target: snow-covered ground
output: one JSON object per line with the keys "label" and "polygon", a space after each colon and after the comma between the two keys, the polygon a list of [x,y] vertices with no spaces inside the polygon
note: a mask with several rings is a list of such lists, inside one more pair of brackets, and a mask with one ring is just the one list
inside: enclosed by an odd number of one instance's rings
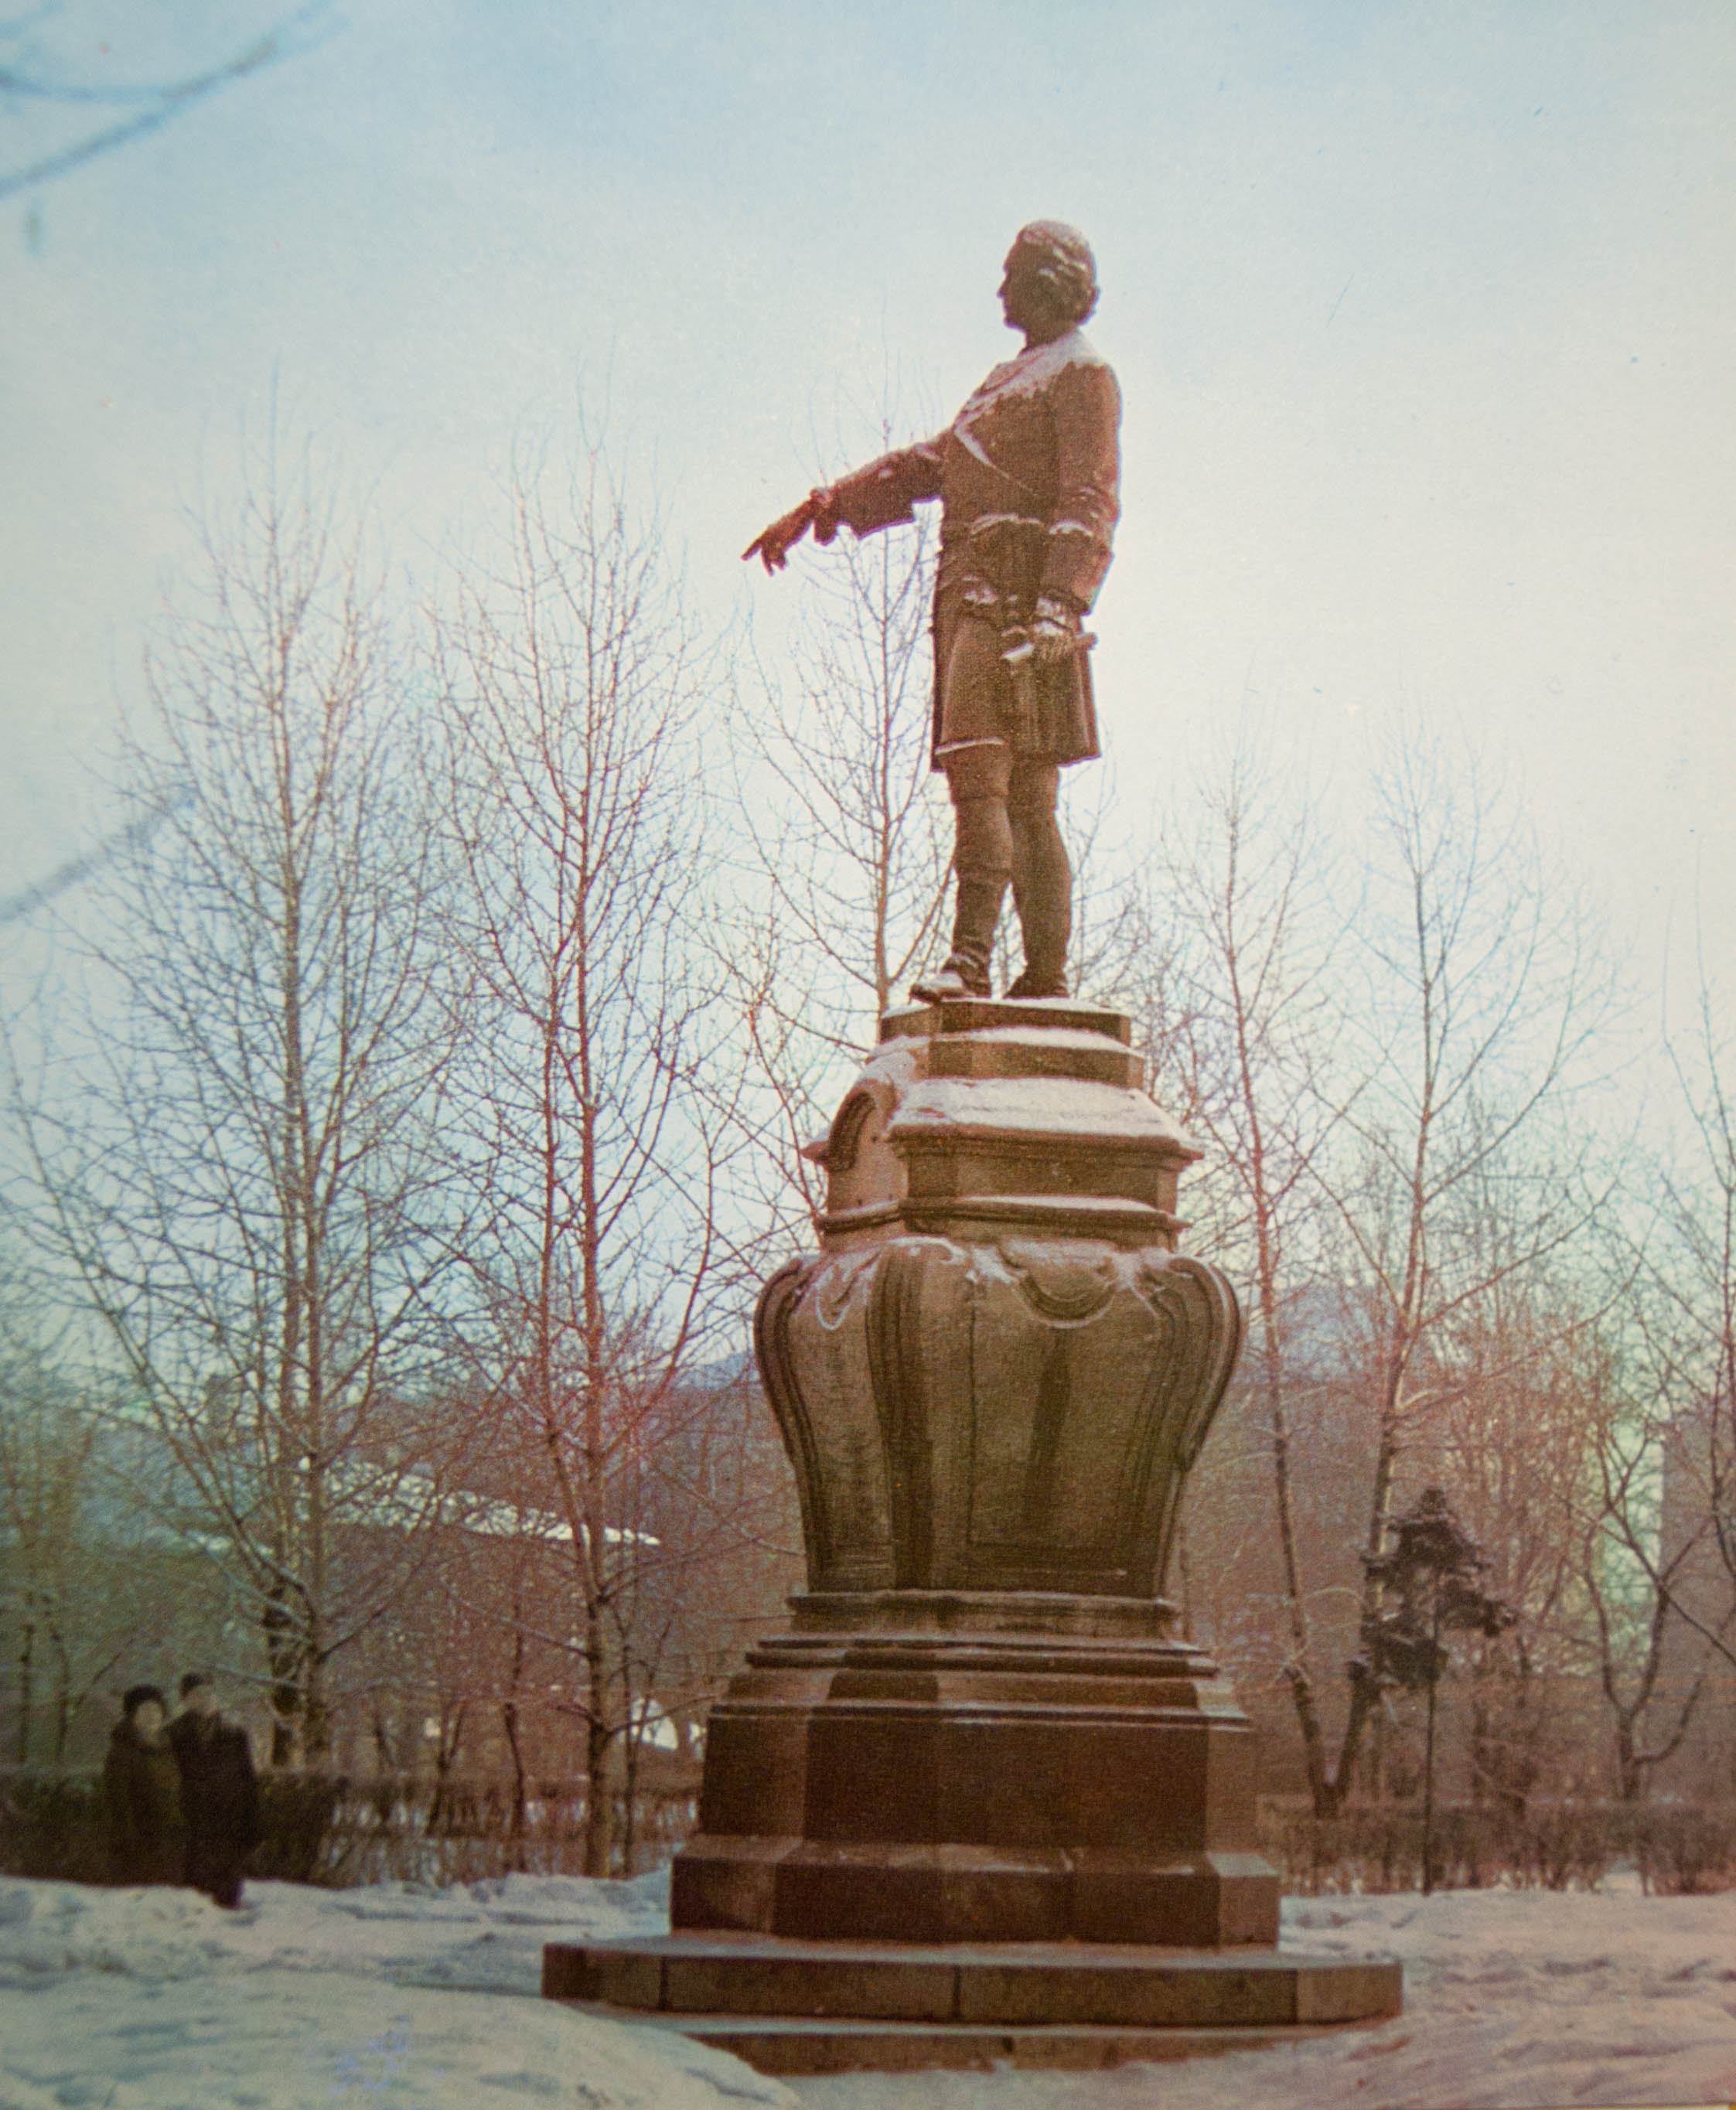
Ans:
{"label": "snow-covered ground", "polygon": [[800,2082],[800,2097],[814,2110],[1541,2110],[1541,2106],[1727,2105],[1736,2100],[1736,1893],[1679,1899],[1642,1898],[1636,1886],[1605,1894],[1486,1891],[1285,1900],[1284,1945],[1347,1956],[1392,1954],[1405,1963],[1406,2013],[1389,2023],[1299,2044],[1181,2064],[1130,2067],[1099,2074],[927,2075],[919,2081],[862,2075]]}
{"label": "snow-covered ground", "polygon": [[650,2027],[601,2022],[535,1998],[544,1941],[657,1931],[667,1927],[667,1872],[628,1885],[520,1876],[441,1892],[389,1884],[343,1891],[250,1882],[241,1911],[229,1914],[184,1889],[112,1890],[0,1878],[0,2110],[310,2110],[343,2105],[390,2110],[505,2110],[531,2103],[602,2110],[738,2110],[748,2104],[795,2105],[795,2097],[730,2058]]}
{"label": "snow-covered ground", "polygon": [[1286,1901],[1285,1944],[1346,1955],[1395,1954],[1407,1964],[1407,2013],[1394,2022],[1308,2044],[1182,2064],[1128,2067],[1104,2073],[855,2075],[782,2085],[650,2026],[602,2023],[534,1998],[543,1941],[656,1931],[666,1923],[666,1878],[655,1875],[628,1885],[522,1877],[440,1892],[388,1885],[341,1892],[254,1883],[241,1913],[228,1915],[185,1890],[110,1891],[0,1878],[0,2110],[292,2110],[344,2104],[458,2110],[541,2102],[588,2110],[673,2110],[758,2103],[826,2110],[1339,2110],[1339,2106],[1490,2107],[1727,2104],[1736,2099],[1736,1896],[1647,1899],[1625,1888],[1593,1895],[1486,1892]]}

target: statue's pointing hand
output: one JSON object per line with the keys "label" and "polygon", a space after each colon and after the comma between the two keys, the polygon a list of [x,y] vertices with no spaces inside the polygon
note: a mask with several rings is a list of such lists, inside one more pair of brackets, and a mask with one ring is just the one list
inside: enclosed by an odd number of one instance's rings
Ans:
{"label": "statue's pointing hand", "polygon": [[786,565],[788,552],[811,528],[818,543],[827,546],[835,537],[837,523],[829,508],[830,490],[817,487],[806,499],[761,532],[742,554],[745,561],[758,555],[768,574],[782,569]]}

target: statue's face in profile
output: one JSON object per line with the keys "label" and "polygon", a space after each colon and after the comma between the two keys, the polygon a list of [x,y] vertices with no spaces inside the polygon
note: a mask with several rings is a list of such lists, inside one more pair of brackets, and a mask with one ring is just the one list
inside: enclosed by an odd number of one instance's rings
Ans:
{"label": "statue's face in profile", "polygon": [[1048,288],[1038,275],[1044,260],[1043,252],[1026,242],[1016,242],[1006,257],[999,294],[1006,324],[1041,342],[1058,334],[1067,327],[1067,318],[1059,311]]}

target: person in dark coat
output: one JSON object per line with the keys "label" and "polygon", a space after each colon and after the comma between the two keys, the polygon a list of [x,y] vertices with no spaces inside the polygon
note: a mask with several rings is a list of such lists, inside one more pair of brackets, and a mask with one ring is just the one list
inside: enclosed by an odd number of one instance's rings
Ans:
{"label": "person in dark coat", "polygon": [[161,1689],[142,1683],[129,1688],[123,1697],[123,1718],[115,1726],[103,1770],[102,1787],[111,1880],[121,1885],[175,1884],[182,1881],[184,1852],[181,1782],[175,1753],[165,1730],[166,1702]]}
{"label": "person in dark coat", "polygon": [[261,1837],[258,1787],[246,1732],[222,1717],[216,1689],[204,1673],[189,1673],[180,1680],[182,1708],[167,1732],[179,1766],[181,1805],[186,1828],[184,1881],[224,1908],[233,1909],[240,1902],[245,1862]]}

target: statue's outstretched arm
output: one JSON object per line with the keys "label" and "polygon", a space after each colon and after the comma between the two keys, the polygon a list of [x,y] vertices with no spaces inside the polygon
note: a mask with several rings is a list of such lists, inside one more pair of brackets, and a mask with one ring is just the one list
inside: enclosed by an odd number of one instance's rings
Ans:
{"label": "statue's outstretched arm", "polygon": [[768,573],[783,568],[788,552],[811,528],[818,543],[829,545],[841,524],[860,536],[912,519],[914,503],[941,497],[945,433],[931,440],[886,455],[832,485],[815,488],[803,502],[764,530],[743,553],[744,560],[759,555]]}

